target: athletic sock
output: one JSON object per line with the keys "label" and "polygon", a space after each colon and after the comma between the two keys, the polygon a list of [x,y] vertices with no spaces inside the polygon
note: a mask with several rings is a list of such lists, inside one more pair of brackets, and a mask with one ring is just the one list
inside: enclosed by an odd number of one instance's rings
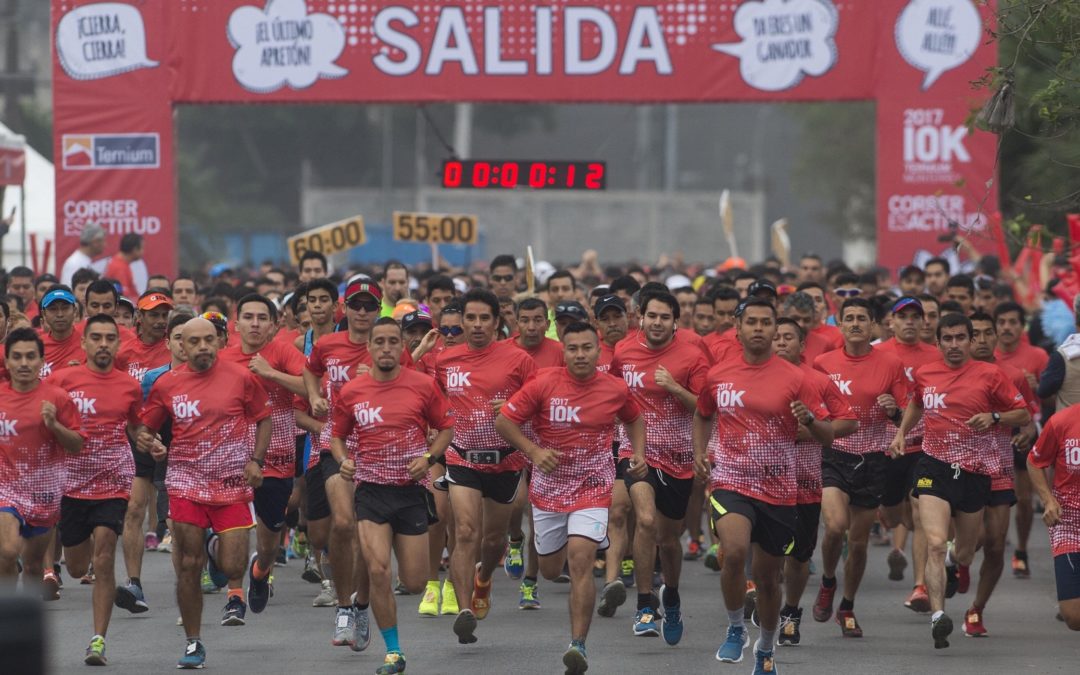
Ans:
{"label": "athletic sock", "polygon": [[852,611],[853,609],[854,602],[844,597],[841,601],[839,605],[839,611]]}
{"label": "athletic sock", "polygon": [[242,602],[245,600],[243,588],[239,588],[233,589],[229,588],[227,595],[227,600],[236,597]]}
{"label": "athletic sock", "polygon": [[637,593],[637,609],[640,610],[652,607],[651,606],[653,597],[651,593]]}
{"label": "athletic sock", "polygon": [[944,615],[944,611],[943,610],[939,610],[939,611],[934,612],[931,619],[932,623],[936,622],[940,617]]}
{"label": "athletic sock", "polygon": [[402,653],[399,644],[398,629],[396,624],[386,629],[379,629],[386,646],[386,651],[389,653]]}
{"label": "athletic sock", "polygon": [[537,577],[533,576],[526,576],[523,578],[523,582],[533,586],[537,585],[538,581]]}
{"label": "athletic sock", "polygon": [[793,615],[798,612],[798,608],[787,604],[785,604],[781,611],[781,615]]}
{"label": "athletic sock", "polygon": [[728,610],[727,613],[729,621],[729,626],[741,628],[745,629],[744,608],[740,608],[735,610]]}
{"label": "athletic sock", "polygon": [[1028,558],[1026,550],[1015,550],[1013,556],[1020,560],[1027,561]]}
{"label": "athletic sock", "polygon": [[754,647],[755,651],[764,651],[768,652],[773,650],[776,636],[776,630],[766,630],[763,628],[760,629],[760,636]]}
{"label": "athletic sock", "polygon": [[661,603],[668,607],[674,607],[680,605],[681,600],[678,588],[674,586],[665,586]]}
{"label": "athletic sock", "polygon": [[368,603],[359,604],[361,603],[354,603],[352,607],[358,611],[366,611],[369,607]]}
{"label": "athletic sock", "polygon": [[256,557],[253,567],[254,577],[258,579],[263,579],[268,577],[270,573],[270,570],[263,570],[259,564],[258,559]]}
{"label": "athletic sock", "polygon": [[509,543],[511,547],[515,548],[519,548],[523,546],[524,541],[524,537],[518,539],[512,538],[509,539]]}
{"label": "athletic sock", "polygon": [[836,577],[828,577],[822,576],[822,586],[825,588],[834,588],[836,585]]}
{"label": "athletic sock", "polygon": [[137,587],[141,590],[142,588],[141,583],[141,579],[138,577],[131,577],[129,581],[133,585]]}

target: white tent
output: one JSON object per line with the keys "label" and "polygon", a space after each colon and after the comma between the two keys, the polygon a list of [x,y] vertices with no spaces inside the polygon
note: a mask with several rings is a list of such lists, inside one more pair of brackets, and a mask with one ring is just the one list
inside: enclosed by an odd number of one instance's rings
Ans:
{"label": "white tent", "polygon": [[[29,233],[36,234],[39,257],[46,241],[55,245],[55,172],[53,164],[27,144],[26,149],[27,164],[25,185],[21,187],[8,186],[4,193],[2,212],[4,218],[11,213],[12,208],[19,207],[25,190],[25,214],[18,212],[8,235],[3,238],[2,265],[6,270],[23,263],[23,249],[22,226],[24,214],[26,227],[26,264],[31,265]],[[54,249],[47,262],[47,271],[56,272],[55,255]],[[13,132],[0,122],[0,136],[14,136]]]}

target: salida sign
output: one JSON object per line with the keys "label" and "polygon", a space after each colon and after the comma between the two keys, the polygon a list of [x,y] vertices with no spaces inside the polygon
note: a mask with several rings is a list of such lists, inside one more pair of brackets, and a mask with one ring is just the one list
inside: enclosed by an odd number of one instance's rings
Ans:
{"label": "salida sign", "polygon": [[968,85],[995,61],[995,49],[981,38],[994,6],[966,0],[882,0],[842,3],[831,0],[653,1],[441,2],[430,0],[132,0],[123,1],[53,0],[56,153],[64,162],[57,172],[58,260],[70,253],[85,222],[101,222],[113,237],[134,230],[147,235],[150,268],[175,271],[176,215],[171,111],[176,103],[499,101],[538,102],[688,102],[877,100],[878,119],[878,215],[880,261],[894,267],[937,250],[937,237],[953,219],[978,234],[988,227],[979,205],[992,209],[997,197],[985,187],[992,174],[995,141],[990,135],[968,135],[963,121],[978,97]]}

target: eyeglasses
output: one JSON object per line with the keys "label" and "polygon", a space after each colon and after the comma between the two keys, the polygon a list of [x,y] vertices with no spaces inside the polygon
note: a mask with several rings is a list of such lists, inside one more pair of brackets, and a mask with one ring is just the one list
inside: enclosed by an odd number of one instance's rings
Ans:
{"label": "eyeglasses", "polygon": [[514,275],[491,275],[491,280],[495,282],[505,283],[510,282],[514,280]]}
{"label": "eyeglasses", "polygon": [[463,334],[464,330],[461,326],[457,326],[449,327],[443,326],[438,328],[438,330],[444,337],[451,336],[458,336]]}
{"label": "eyeglasses", "polygon": [[855,288],[848,289],[837,289],[835,292],[838,297],[845,298],[850,298],[859,296],[862,292],[861,289]]}
{"label": "eyeglasses", "polygon": [[350,309],[356,311],[362,310],[369,313],[374,312],[380,309],[381,303],[375,300],[365,300],[357,298],[353,298],[346,302],[346,306]]}

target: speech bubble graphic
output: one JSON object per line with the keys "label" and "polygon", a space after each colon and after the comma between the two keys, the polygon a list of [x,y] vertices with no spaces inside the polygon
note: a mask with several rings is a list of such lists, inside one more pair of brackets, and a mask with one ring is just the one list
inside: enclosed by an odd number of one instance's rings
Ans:
{"label": "speech bubble graphic", "polygon": [[971,58],[978,47],[982,26],[979,13],[972,0],[912,0],[905,8],[898,18],[895,29],[896,45],[901,55],[911,66],[926,73],[921,89],[925,91],[930,87],[947,71],[961,65]]}
{"label": "speech bubble graphic", "polygon": [[264,10],[249,5],[238,8],[230,15],[227,31],[229,40],[236,50],[232,65],[234,75],[243,88],[256,93],[270,93],[287,84],[294,89],[303,89],[312,86],[320,77],[339,78],[348,74],[348,70],[338,66],[333,62],[342,54],[346,41],[345,30],[334,17],[323,13],[308,14],[304,0],[268,0]]}
{"label": "speech bubble graphic", "polygon": [[120,74],[141,68],[150,68],[158,66],[158,62],[147,58],[145,27],[141,13],[135,6],[113,2],[104,2],[78,7],[65,14],[58,23],[56,38],[56,48],[61,66],[69,77],[78,80],[98,79]]}
{"label": "speech bubble graphic", "polygon": [[713,50],[740,58],[740,74],[748,85],[763,91],[782,91],[793,87],[800,83],[805,75],[820,76],[829,71],[837,61],[837,50],[834,39],[838,24],[838,15],[835,7],[830,0],[751,0],[741,5],[735,13],[733,25],[742,42],[734,43],[712,44]]}

